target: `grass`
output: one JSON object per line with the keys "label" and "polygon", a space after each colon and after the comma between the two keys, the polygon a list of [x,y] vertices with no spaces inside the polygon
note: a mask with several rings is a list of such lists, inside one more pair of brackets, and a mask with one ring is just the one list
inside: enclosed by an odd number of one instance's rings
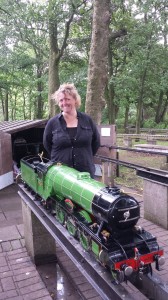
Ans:
{"label": "grass", "polygon": [[129,168],[123,167],[121,165],[119,173],[119,177],[116,177],[115,180],[115,184],[118,185],[119,185],[134,189],[140,192],[144,191],[143,190],[143,179],[139,177],[136,175],[136,171],[132,169],[127,169]]}

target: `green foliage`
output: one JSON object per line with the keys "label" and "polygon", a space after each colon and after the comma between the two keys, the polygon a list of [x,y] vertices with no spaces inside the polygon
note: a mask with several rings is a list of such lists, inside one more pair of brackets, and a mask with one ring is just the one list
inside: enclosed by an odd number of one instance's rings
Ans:
{"label": "green foliage", "polygon": [[168,127],[168,118],[167,121],[157,124],[156,125],[154,128],[161,129],[167,129]]}
{"label": "green foliage", "polygon": [[[109,82],[114,86],[115,97],[113,101],[118,108],[118,114],[116,117],[116,123],[118,123],[120,119],[120,109],[129,105],[130,108],[135,105],[140,101],[142,102],[142,108],[144,113],[149,115],[148,111],[150,107],[154,107],[151,115],[150,113],[151,122],[154,124],[155,115],[158,108],[158,103],[161,90],[164,93],[162,106],[166,105],[167,97],[167,86],[166,86],[168,70],[168,59],[167,44],[162,42],[161,39],[166,42],[167,27],[165,21],[164,9],[165,1],[159,2],[161,1],[144,1],[142,2],[132,1],[127,2],[127,13],[125,13],[125,8],[122,10],[120,5],[120,10],[118,9],[114,15],[115,20],[120,19],[123,12],[125,19],[125,25],[128,31],[126,36],[123,38],[114,40],[112,46],[113,56],[112,60],[113,72]],[[132,123],[131,114],[129,114],[129,123]],[[126,21],[128,12],[130,13],[128,19],[128,27]],[[134,10],[131,9],[134,4]],[[124,124],[124,121],[119,123]],[[116,24],[120,24],[117,21]]]}
{"label": "green foliage", "polygon": [[[60,51],[64,38],[66,26],[73,9],[76,9],[65,51],[59,63],[59,76],[60,82],[73,82],[78,89],[82,99],[81,111],[84,111],[87,86],[88,63],[91,38],[92,8],[93,1],[73,1],[75,7],[72,6],[72,1],[66,0],[26,1],[16,0],[0,0],[0,24],[1,28],[0,35],[1,42],[0,49],[1,53],[0,60],[0,77],[1,113],[5,102],[5,96],[9,94],[9,119],[37,118],[37,102],[41,101],[42,110],[41,117],[46,117],[48,113],[48,87],[49,31],[49,20],[57,23],[58,50]],[[114,0],[112,4],[112,20],[110,26],[111,34],[125,28],[127,34],[112,39],[110,44],[112,60],[112,70],[109,76],[108,88],[111,84],[114,89],[113,109],[116,113],[116,123],[119,128],[123,128],[125,121],[125,109],[129,106],[128,122],[131,126],[136,124],[138,101],[142,101],[143,116],[141,120],[144,127],[155,127],[166,128],[168,124],[168,117],[166,113],[168,106],[168,56],[167,39],[166,0],[146,0],[140,1],[132,0],[128,1]],[[165,109],[165,114],[158,125],[155,121],[155,117],[158,110],[163,111]],[[107,104],[102,113],[102,123],[109,123]],[[158,105],[161,92],[163,92],[163,100],[160,106]]]}
{"label": "green foliage", "polygon": [[150,119],[149,120],[145,120],[144,123],[144,128],[156,128],[157,126],[157,125],[154,120]]}

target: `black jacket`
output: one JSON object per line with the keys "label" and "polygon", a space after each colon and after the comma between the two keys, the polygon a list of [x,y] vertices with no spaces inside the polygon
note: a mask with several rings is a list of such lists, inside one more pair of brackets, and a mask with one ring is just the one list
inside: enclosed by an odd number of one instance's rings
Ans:
{"label": "black jacket", "polygon": [[77,112],[78,124],[77,129],[77,133],[72,144],[71,140],[68,133],[66,129],[66,123],[61,113],[49,119],[44,131],[43,141],[44,147],[47,151],[49,155],[51,160],[55,162],[61,162],[69,166],[69,167],[73,167],[79,171],[85,171],[90,173],[92,178],[94,175],[95,169],[93,161],[93,157],[96,153],[100,145],[100,137],[99,133],[95,124],[90,117],[86,114],[81,112]]}

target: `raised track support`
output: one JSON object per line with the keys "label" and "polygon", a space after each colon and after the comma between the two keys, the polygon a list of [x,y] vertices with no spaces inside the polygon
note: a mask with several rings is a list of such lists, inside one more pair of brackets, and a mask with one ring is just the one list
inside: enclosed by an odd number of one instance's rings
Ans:
{"label": "raised track support", "polygon": [[161,226],[165,229],[168,229],[168,175],[166,171],[161,170],[157,170],[157,169],[152,171],[152,169],[146,170],[142,168],[140,169],[141,168],[137,169],[137,175],[143,178],[143,188],[144,210],[144,218],[156,224]]}
{"label": "raised track support", "polygon": [[166,184],[162,184],[155,181],[144,179],[143,182],[143,187],[144,207],[144,215],[145,219],[149,220],[156,224],[162,226],[164,229],[168,229],[168,185]]}
{"label": "raised track support", "polygon": [[56,261],[56,246],[54,238],[49,233],[42,223],[39,220],[26,203],[22,201],[22,210],[24,227],[25,243],[28,252],[33,261],[36,265],[48,263]]}

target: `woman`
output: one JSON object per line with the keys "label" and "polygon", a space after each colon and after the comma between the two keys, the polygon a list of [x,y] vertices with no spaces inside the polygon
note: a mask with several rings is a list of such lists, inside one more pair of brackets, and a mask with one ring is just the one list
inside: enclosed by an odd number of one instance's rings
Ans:
{"label": "woman", "polygon": [[60,87],[53,95],[57,105],[60,107],[61,113],[51,118],[48,122],[45,128],[43,140],[43,144],[49,155],[51,160],[55,162],[61,162],[80,171],[84,171],[89,172],[92,178],[94,177],[95,168],[93,161],[93,157],[96,153],[100,145],[100,136],[98,132],[97,128],[91,117],[86,114],[82,112],[77,111],[81,103],[81,99],[79,95],[77,90],[73,84],[67,83],[63,83]]}

